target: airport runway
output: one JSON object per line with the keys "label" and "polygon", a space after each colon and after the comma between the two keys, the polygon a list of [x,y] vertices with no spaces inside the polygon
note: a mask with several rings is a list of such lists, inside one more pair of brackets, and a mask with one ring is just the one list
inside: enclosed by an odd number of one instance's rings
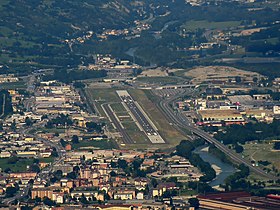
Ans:
{"label": "airport runway", "polygon": [[107,114],[112,122],[115,126],[120,134],[121,134],[123,138],[123,142],[126,144],[133,144],[134,142],[123,128],[120,124],[118,120],[116,118],[109,106],[109,104],[105,104],[102,106],[104,110]]}
{"label": "airport runway", "polygon": [[125,103],[131,112],[135,117],[138,122],[139,122],[141,126],[147,134],[148,135],[157,135],[157,131],[153,128],[149,121],[148,121],[144,115],[139,109],[133,100],[130,96],[121,96],[122,101]]}
{"label": "airport runway", "polygon": [[165,142],[158,132],[157,128],[149,118],[140,105],[131,97],[127,91],[117,91],[117,92],[123,103],[127,108],[134,119],[135,119],[142,129],[149,139],[153,144],[158,143],[160,144],[165,143]]}

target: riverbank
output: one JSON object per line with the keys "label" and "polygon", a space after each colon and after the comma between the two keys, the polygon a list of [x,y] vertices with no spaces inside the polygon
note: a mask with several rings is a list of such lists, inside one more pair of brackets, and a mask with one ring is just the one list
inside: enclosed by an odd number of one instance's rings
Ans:
{"label": "riverbank", "polygon": [[209,154],[208,149],[209,151],[209,147],[208,145],[204,145],[200,147],[199,147],[194,150],[194,153],[198,154],[203,160],[211,164],[212,168],[215,170],[216,174],[216,178],[209,183],[210,186],[218,189],[219,185],[223,184],[226,178],[236,172],[236,169],[231,165],[223,162],[215,156],[213,154]]}

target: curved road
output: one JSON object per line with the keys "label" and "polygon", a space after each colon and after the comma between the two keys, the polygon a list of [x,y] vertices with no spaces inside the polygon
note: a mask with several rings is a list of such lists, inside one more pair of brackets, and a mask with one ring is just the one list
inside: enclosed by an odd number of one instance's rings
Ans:
{"label": "curved road", "polygon": [[278,178],[270,174],[268,174],[260,168],[252,166],[250,162],[244,159],[239,155],[231,150],[226,146],[210,135],[204,131],[196,127],[190,122],[188,120],[186,116],[181,112],[174,112],[174,111],[170,106],[170,104],[178,98],[182,96],[182,93],[181,95],[177,95],[169,99],[164,101],[162,100],[158,105],[158,106],[170,121],[176,126],[180,129],[184,128],[190,131],[194,134],[206,140],[208,143],[213,144],[219,149],[236,162],[240,164],[242,163],[250,168],[250,170],[256,173],[269,179],[277,180],[276,179]]}
{"label": "curved road", "polygon": [[[38,123],[38,124],[32,127],[27,128],[20,131],[20,133],[24,136],[29,135],[27,136],[31,136],[41,141],[45,144],[55,148],[58,154],[58,156],[54,162],[53,162],[48,166],[43,169],[37,174],[36,179],[46,179],[49,175],[49,173],[53,170],[53,166],[59,163],[64,159],[65,155],[65,151],[63,147],[58,144],[55,143],[46,139],[39,137],[36,135],[29,134],[32,129],[40,127],[44,125],[43,123]],[[28,196],[29,192],[32,188],[32,184],[30,183],[28,183],[26,187],[21,191],[20,191],[14,196],[10,198],[7,198],[3,200],[3,203],[8,204],[9,204],[16,200],[22,199]]]}

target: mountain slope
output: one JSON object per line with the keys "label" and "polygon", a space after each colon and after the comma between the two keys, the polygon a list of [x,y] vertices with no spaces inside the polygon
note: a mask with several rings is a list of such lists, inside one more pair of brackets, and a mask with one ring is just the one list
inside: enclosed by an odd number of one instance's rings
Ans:
{"label": "mountain slope", "polygon": [[[141,18],[137,12],[138,5],[134,1],[126,0],[85,0],[81,1],[71,0],[6,0],[0,2],[0,46],[2,50],[0,64],[8,64],[11,66],[21,63],[31,62],[39,63],[47,57],[53,57],[60,58],[58,62],[50,60],[48,64],[53,65],[59,63],[64,64],[62,57],[70,64],[69,59],[62,55],[69,53],[68,45],[62,44],[63,40],[71,39],[76,37],[83,36],[86,32],[91,31],[98,33],[106,29],[121,29],[133,24],[134,20]],[[74,54],[71,59],[75,60]]]}

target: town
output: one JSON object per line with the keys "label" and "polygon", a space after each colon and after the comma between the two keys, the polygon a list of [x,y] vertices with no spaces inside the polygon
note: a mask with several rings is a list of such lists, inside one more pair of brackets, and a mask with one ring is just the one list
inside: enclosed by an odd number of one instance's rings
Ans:
{"label": "town", "polygon": [[[225,209],[244,209],[250,207],[259,208],[263,205],[268,205],[275,210],[279,204],[278,197],[272,193],[268,196],[254,196],[247,192],[226,192],[228,187],[239,189],[232,183],[222,184],[225,179],[220,183],[212,186],[211,181],[219,176],[220,170],[218,165],[211,165],[197,155],[199,147],[205,148],[205,142],[212,143],[208,150],[220,154],[223,160],[238,163],[243,176],[248,176],[246,169],[268,179],[264,184],[271,188],[277,187],[279,172],[277,155],[265,162],[261,159],[256,159],[246,151],[254,145],[268,145],[277,152],[280,143],[272,137],[278,133],[264,134],[265,142],[254,143],[256,138],[244,141],[228,139],[226,134],[231,135],[231,127],[236,126],[242,133],[246,126],[257,127],[255,131],[261,133],[265,125],[274,125],[280,116],[279,87],[279,78],[270,81],[263,75],[227,67],[208,67],[187,71],[185,76],[191,76],[191,80],[181,81],[176,84],[169,84],[170,72],[177,73],[183,70],[163,69],[146,70],[139,66],[115,58],[111,55],[98,54],[94,65],[81,67],[79,71],[86,72],[106,70],[107,77],[93,81],[85,80],[67,83],[56,80],[47,80],[52,73],[47,71],[37,72],[25,78],[20,78],[13,75],[2,75],[1,83],[10,88],[1,89],[1,151],[0,155],[1,167],[1,193],[2,205],[29,206],[69,209],[92,207],[100,209],[114,208],[125,209],[174,209],[196,208],[198,201],[201,207],[208,209],[219,206]],[[190,129],[195,135],[191,135],[184,128]],[[25,88],[14,85],[25,83]],[[259,183],[256,178],[250,184]]]}
{"label": "town", "polygon": [[65,0],[61,1],[3,0],[0,4],[0,203],[0,209],[35,210],[93,209],[100,210],[249,210],[278,210],[280,205],[280,38],[280,0],[243,0],[239,1],[201,0]]}

